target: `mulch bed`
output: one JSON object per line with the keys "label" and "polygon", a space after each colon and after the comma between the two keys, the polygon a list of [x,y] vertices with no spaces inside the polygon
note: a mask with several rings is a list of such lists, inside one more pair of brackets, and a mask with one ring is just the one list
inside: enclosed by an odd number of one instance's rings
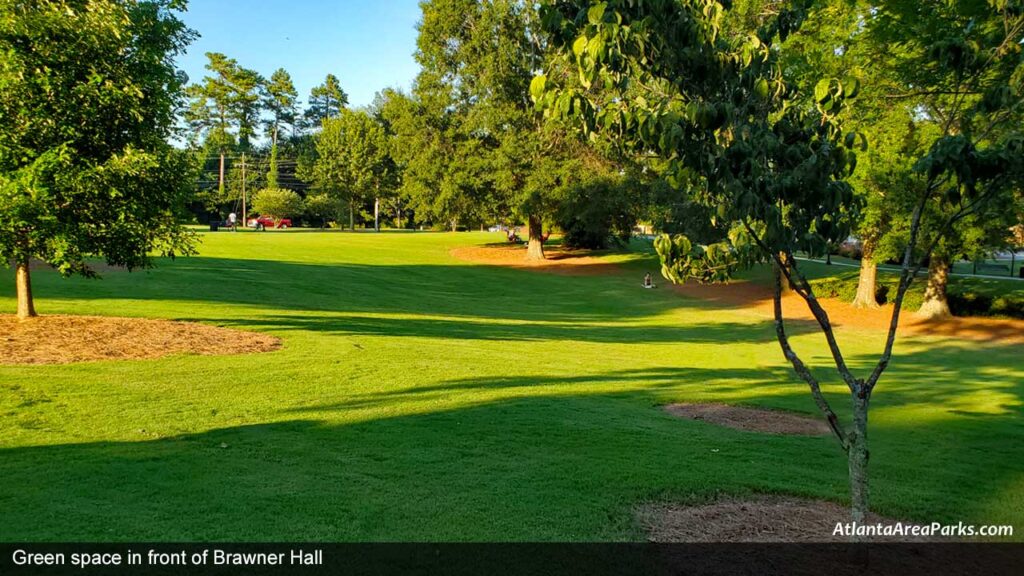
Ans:
{"label": "mulch bed", "polygon": [[148,359],[177,354],[224,355],[272,351],[280,348],[282,341],[271,335],[237,330],[190,322],[151,319],[84,316],[45,315],[20,322],[15,316],[3,315],[0,319],[0,364],[57,364],[101,360]]}
{"label": "mulch bed", "polygon": [[587,250],[570,250],[553,247],[545,247],[545,260],[526,260],[526,250],[521,244],[507,243],[457,248],[449,252],[454,258],[480,264],[510,267],[573,276],[587,276],[607,274],[621,270],[618,266],[593,255]]}
{"label": "mulch bed", "polygon": [[826,435],[831,432],[826,422],[822,419],[774,410],[709,403],[683,403],[664,406],[666,411],[678,417],[703,421],[718,425],[740,430],[774,434],[793,435]]}
{"label": "mulch bed", "polygon": [[[636,518],[651,542],[678,542],[701,543],[724,542],[849,542],[851,537],[835,533],[836,523],[850,523],[850,508],[832,502],[781,496],[762,496],[749,499],[736,499],[728,498],[705,504],[687,506],[668,503],[651,503],[636,508]],[[943,540],[937,537],[889,536],[865,537],[866,541],[883,542],[911,541],[916,542]],[[869,513],[866,524],[894,525],[899,521]]]}

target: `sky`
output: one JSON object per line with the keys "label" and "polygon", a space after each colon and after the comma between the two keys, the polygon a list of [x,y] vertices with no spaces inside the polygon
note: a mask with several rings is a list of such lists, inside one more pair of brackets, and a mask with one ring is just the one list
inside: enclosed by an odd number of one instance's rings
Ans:
{"label": "sky", "polygon": [[268,78],[278,68],[285,68],[291,75],[304,107],[312,87],[322,83],[328,73],[335,73],[348,96],[351,108],[371,104],[376,92],[388,87],[409,88],[419,68],[413,56],[420,11],[416,0],[190,0],[187,12],[180,15],[183,21],[201,35],[178,60],[179,67],[187,73],[191,82],[199,82],[205,74],[206,52],[219,52],[236,59],[241,66],[255,70]]}

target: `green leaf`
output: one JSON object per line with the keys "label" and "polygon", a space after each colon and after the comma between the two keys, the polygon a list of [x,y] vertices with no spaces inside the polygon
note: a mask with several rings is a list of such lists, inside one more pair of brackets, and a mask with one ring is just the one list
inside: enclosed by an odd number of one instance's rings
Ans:
{"label": "green leaf", "polygon": [[822,79],[815,85],[814,92],[815,101],[819,103],[825,103],[830,97],[830,79]]}
{"label": "green leaf", "polygon": [[601,23],[607,6],[606,2],[602,2],[589,8],[588,13],[588,21],[592,24],[596,25]]}
{"label": "green leaf", "polygon": [[546,76],[542,74],[534,77],[531,81],[529,90],[532,98],[536,102],[540,100],[544,93],[546,84]]}
{"label": "green leaf", "polygon": [[580,35],[574,42],[572,46],[573,53],[577,58],[581,56],[587,47],[588,39],[585,35]]}
{"label": "green leaf", "polygon": [[589,40],[587,47],[587,52],[591,59],[597,62],[602,60],[605,53],[605,44],[598,35]]}
{"label": "green leaf", "polygon": [[860,81],[856,78],[852,77],[848,77],[844,79],[843,87],[844,85],[844,97],[847,99],[852,99],[856,98],[860,91]]}
{"label": "green leaf", "polygon": [[764,78],[760,78],[755,85],[754,91],[757,96],[762,99],[766,99],[768,95],[769,88],[768,81]]}

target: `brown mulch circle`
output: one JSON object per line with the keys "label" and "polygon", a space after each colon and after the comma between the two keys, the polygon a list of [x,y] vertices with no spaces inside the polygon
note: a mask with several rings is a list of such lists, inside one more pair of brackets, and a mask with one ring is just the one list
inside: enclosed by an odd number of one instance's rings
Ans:
{"label": "brown mulch circle", "polygon": [[739,430],[786,435],[826,435],[831,432],[829,426],[821,419],[774,410],[709,403],[681,403],[664,406],[666,411],[678,417],[703,421]]}
{"label": "brown mulch circle", "polygon": [[[838,523],[846,524],[850,522],[850,508],[832,502],[781,496],[762,496],[749,499],[724,499],[705,504],[687,506],[669,503],[650,503],[638,507],[635,512],[637,520],[651,542],[677,542],[700,543],[735,542],[761,543],[780,542],[849,542],[851,537],[834,533]],[[869,542],[893,542],[910,541],[917,542],[949,540],[938,536],[913,536],[882,535],[864,537]],[[869,513],[865,525],[895,525],[900,521]],[[903,526],[908,527],[914,524],[902,522]]]}
{"label": "brown mulch circle", "polygon": [[274,351],[280,348],[282,342],[274,336],[189,322],[151,319],[86,316],[45,315],[20,322],[15,316],[1,315],[0,320],[0,364],[58,364],[99,360],[150,359],[175,354],[224,355]]}
{"label": "brown mulch circle", "polygon": [[607,274],[620,270],[618,266],[593,255],[587,250],[571,250],[560,248],[545,248],[545,260],[526,260],[526,247],[520,244],[508,243],[466,247],[453,249],[450,253],[454,258],[479,264],[503,266],[567,275],[581,276]]}

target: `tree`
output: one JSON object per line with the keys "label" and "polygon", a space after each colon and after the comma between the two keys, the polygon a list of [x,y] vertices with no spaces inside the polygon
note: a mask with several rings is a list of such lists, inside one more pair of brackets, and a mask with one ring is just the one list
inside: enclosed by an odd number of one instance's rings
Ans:
{"label": "tree", "polygon": [[348,104],[348,96],[341,87],[338,78],[332,74],[327,74],[324,83],[311,89],[307,110],[305,112],[305,118],[309,126],[314,127],[318,126],[328,119],[338,117]]}
{"label": "tree", "polygon": [[325,193],[309,195],[305,200],[305,206],[306,212],[310,217],[321,221],[321,228],[326,228],[329,220],[338,220],[343,210],[343,204],[335,198]]}
{"label": "tree", "polygon": [[253,196],[252,204],[255,211],[264,216],[271,216],[276,223],[285,218],[302,214],[304,210],[303,200],[298,194],[291,190],[267,188],[259,191]]}
{"label": "tree", "polygon": [[[715,210],[715,218],[731,224],[727,239],[702,246],[683,236],[661,236],[656,243],[666,277],[678,283],[693,278],[707,283],[726,279],[738,268],[767,260],[774,268],[775,333],[785,357],[808,386],[815,401],[848,456],[853,521],[863,522],[868,509],[868,408],[872,392],[890,363],[903,297],[924,260],[949,226],[974,213],[992,197],[1005,192],[1019,176],[1024,148],[1019,125],[1007,124],[1021,104],[1020,42],[1024,24],[1018,5],[977,2],[942,3],[942,10],[915,2],[879,3],[885,19],[907,9],[941,27],[898,20],[890,30],[911,48],[901,63],[907,74],[916,69],[945,78],[941,83],[923,78],[913,85],[919,90],[942,90],[955,105],[947,109],[944,133],[914,165],[926,181],[911,213],[900,281],[883,353],[869,375],[859,376],[848,366],[830,322],[793,254],[798,250],[820,255],[828,244],[845,238],[863,203],[846,181],[856,165],[856,153],[864,149],[864,137],[842,128],[842,111],[861,89],[858,80],[822,79],[812,86],[791,83],[779,63],[786,38],[797,32],[814,2],[796,2],[780,8],[750,37],[721,35],[725,6],[713,0],[611,0],[602,3],[562,2],[545,4],[544,23],[583,81],[582,88],[569,88],[542,74],[534,80],[533,91],[538,104],[558,116],[576,119],[585,133],[610,133],[636,153],[656,154],[665,162],[664,175],[674,183],[688,182],[703,192],[702,202]],[[785,284],[805,301],[825,337],[838,377],[848,386],[853,406],[853,425],[844,428],[820,388],[819,381],[790,345],[780,299]],[[922,215],[941,196],[957,207],[933,228],[938,235],[924,244],[920,235]],[[970,103],[966,78],[983,77],[978,104]],[[997,141],[983,140],[995,127],[1008,133]]]}
{"label": "tree", "polygon": [[271,138],[271,147],[267,180],[267,187],[272,188],[278,187],[278,137],[282,128],[294,126],[296,120],[297,92],[287,71],[282,68],[275,71],[272,75],[269,82],[264,86],[264,105],[271,115],[265,126]]}
{"label": "tree", "polygon": [[[863,256],[855,306],[875,307],[876,262],[897,257],[907,243],[914,202],[927,187],[927,175],[913,169],[936,142],[953,132],[965,131],[960,124],[990,126],[975,132],[977,146],[985,146],[1007,135],[990,121],[1012,126],[1007,114],[1020,119],[1020,110],[1005,109],[995,118],[990,107],[976,107],[987,98],[996,103],[1004,95],[986,93],[993,78],[979,69],[979,43],[999,41],[999,34],[1012,34],[1013,6],[1006,4],[1009,20],[993,15],[989,3],[974,1],[927,8],[918,2],[832,2],[830,21],[847,22],[847,36],[828,42],[815,35],[813,44],[800,46],[799,54],[840,52],[844,68],[855,71],[866,87],[849,119],[864,131],[872,145],[852,183],[868,204],[854,230],[862,242]],[[934,209],[922,219],[921,230],[925,245],[934,231],[943,237],[930,259],[928,288],[919,316],[941,317],[950,315],[946,299],[946,279],[952,261],[961,257],[974,257],[1001,246],[1006,212],[990,212],[991,217],[965,216],[947,230],[932,230],[933,225],[941,225],[943,214],[957,212],[959,200],[947,203],[938,198]],[[1003,54],[1001,67],[1013,66],[1013,58]]]}
{"label": "tree", "polygon": [[322,129],[316,138],[318,157],[313,167],[313,177],[316,189],[349,204],[349,226],[354,230],[355,209],[357,202],[374,197],[387,177],[388,159],[388,144],[382,127],[366,111],[352,111],[344,109],[339,117],[325,120]]}
{"label": "tree", "polygon": [[[546,125],[531,103],[529,88],[534,72],[542,66],[548,49],[534,5],[513,0],[478,2],[470,0],[434,0],[422,3],[423,18],[419,28],[416,57],[422,67],[416,83],[416,94],[432,117],[440,117],[438,134],[447,152],[459,160],[440,179],[442,185],[428,188],[443,196],[469,200],[477,215],[487,214],[489,204],[505,207],[528,221],[529,236],[528,259],[543,259],[543,223],[554,215],[558,203],[551,184],[558,176],[547,171],[553,162],[571,159],[566,137],[553,125]],[[462,146],[468,147],[476,165],[462,163],[466,152]]]}
{"label": "tree", "polygon": [[211,146],[218,151],[220,158],[218,185],[220,197],[224,197],[225,154],[236,145],[243,152],[251,150],[251,138],[254,134],[261,108],[259,93],[263,80],[257,73],[239,66],[236,60],[219,53],[208,52],[206,69],[213,73],[205,77],[201,83],[190,85],[186,91],[192,102],[184,116],[197,135],[205,137],[206,145]]}
{"label": "tree", "polygon": [[86,7],[77,2],[64,1],[4,3],[0,7],[0,54],[0,153],[0,258],[15,261],[19,319],[35,316],[29,265],[33,258],[54,266],[63,275],[98,276],[87,259],[95,256],[130,269],[151,266],[153,254],[172,256],[192,252],[193,236],[175,222],[194,178],[191,159],[166,143],[174,133],[175,111],[181,104],[182,78],[172,63],[195,36],[174,14],[185,3],[172,0],[95,0]]}
{"label": "tree", "polygon": [[394,134],[390,141],[390,153],[402,173],[398,190],[408,203],[406,207],[425,219],[448,223],[452,230],[456,229],[459,221],[479,218],[486,194],[486,167],[478,146],[466,128],[464,114],[434,100],[389,90],[380,112]]}

